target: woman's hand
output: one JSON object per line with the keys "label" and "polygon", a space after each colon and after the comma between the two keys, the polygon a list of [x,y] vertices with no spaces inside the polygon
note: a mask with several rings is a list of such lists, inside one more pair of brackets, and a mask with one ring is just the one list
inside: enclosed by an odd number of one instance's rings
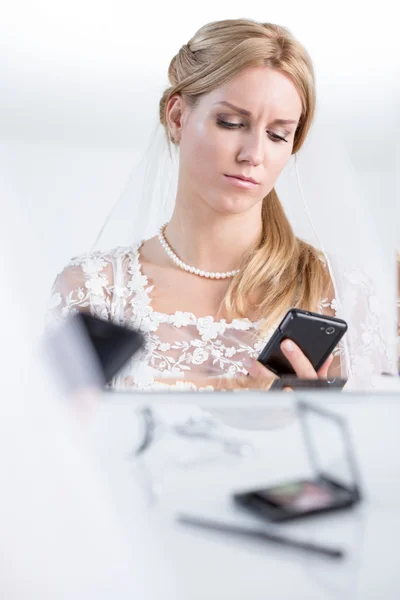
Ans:
{"label": "woman's hand", "polygon": [[[328,371],[333,359],[332,353],[317,372],[310,362],[298,346],[292,340],[284,340],[281,345],[281,349],[284,355],[290,363],[299,379],[327,379],[328,375]],[[244,366],[248,371],[250,377],[261,382],[263,387],[270,385],[276,379],[276,375],[256,360],[246,357],[243,361]],[[287,387],[283,391],[293,391],[291,388]]]}

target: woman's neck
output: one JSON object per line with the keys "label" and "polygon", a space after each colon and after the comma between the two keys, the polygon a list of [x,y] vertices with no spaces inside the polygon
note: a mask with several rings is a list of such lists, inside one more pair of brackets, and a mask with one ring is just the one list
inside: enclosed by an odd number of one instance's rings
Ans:
{"label": "woman's neck", "polygon": [[225,272],[237,269],[244,254],[259,241],[262,229],[261,212],[261,206],[256,206],[244,213],[238,214],[220,214],[206,206],[198,207],[197,211],[192,207],[188,210],[177,203],[173,214],[165,230],[166,237],[173,250],[185,263],[207,271]]}

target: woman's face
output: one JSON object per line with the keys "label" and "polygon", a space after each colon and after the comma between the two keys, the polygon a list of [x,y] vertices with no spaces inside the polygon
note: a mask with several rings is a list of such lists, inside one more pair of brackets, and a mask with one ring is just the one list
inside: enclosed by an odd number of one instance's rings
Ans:
{"label": "woman's face", "polygon": [[[189,109],[179,97],[182,110],[181,127],[179,132],[180,148],[180,188],[187,198],[197,197],[218,212],[226,214],[237,214],[248,210],[260,202],[271,190],[292,152],[295,131],[302,112],[301,99],[293,83],[286,75],[266,67],[249,67],[229,82],[203,97],[193,109]],[[236,176],[254,179],[255,184],[242,183],[231,176]]]}

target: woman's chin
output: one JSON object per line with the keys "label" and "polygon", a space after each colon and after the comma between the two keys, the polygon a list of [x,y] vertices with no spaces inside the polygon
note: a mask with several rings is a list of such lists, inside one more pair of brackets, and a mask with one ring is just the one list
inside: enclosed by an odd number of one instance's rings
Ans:
{"label": "woman's chin", "polygon": [[241,196],[237,196],[233,198],[219,199],[213,205],[214,210],[220,213],[227,214],[232,214],[232,215],[244,213],[253,208],[259,201]]}

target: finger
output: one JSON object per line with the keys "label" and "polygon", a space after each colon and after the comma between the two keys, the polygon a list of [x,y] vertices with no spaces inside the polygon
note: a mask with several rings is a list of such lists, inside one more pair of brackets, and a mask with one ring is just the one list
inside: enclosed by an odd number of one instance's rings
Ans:
{"label": "finger", "polygon": [[291,392],[295,391],[291,388],[286,386],[286,387],[283,388],[283,391],[286,392]]}
{"label": "finger", "polygon": [[328,377],[328,373],[329,367],[330,367],[333,360],[333,355],[332,353],[320,368],[317,373],[318,377],[322,379],[327,379]]}
{"label": "finger", "polygon": [[301,350],[292,340],[286,339],[281,344],[281,350],[292,366],[296,373],[297,377],[304,379],[317,379],[318,375],[310,362]]}
{"label": "finger", "polygon": [[247,356],[242,359],[243,366],[247,369],[249,375],[253,378],[258,379],[263,381],[267,380],[272,382],[276,377],[276,375],[258,361]]}

